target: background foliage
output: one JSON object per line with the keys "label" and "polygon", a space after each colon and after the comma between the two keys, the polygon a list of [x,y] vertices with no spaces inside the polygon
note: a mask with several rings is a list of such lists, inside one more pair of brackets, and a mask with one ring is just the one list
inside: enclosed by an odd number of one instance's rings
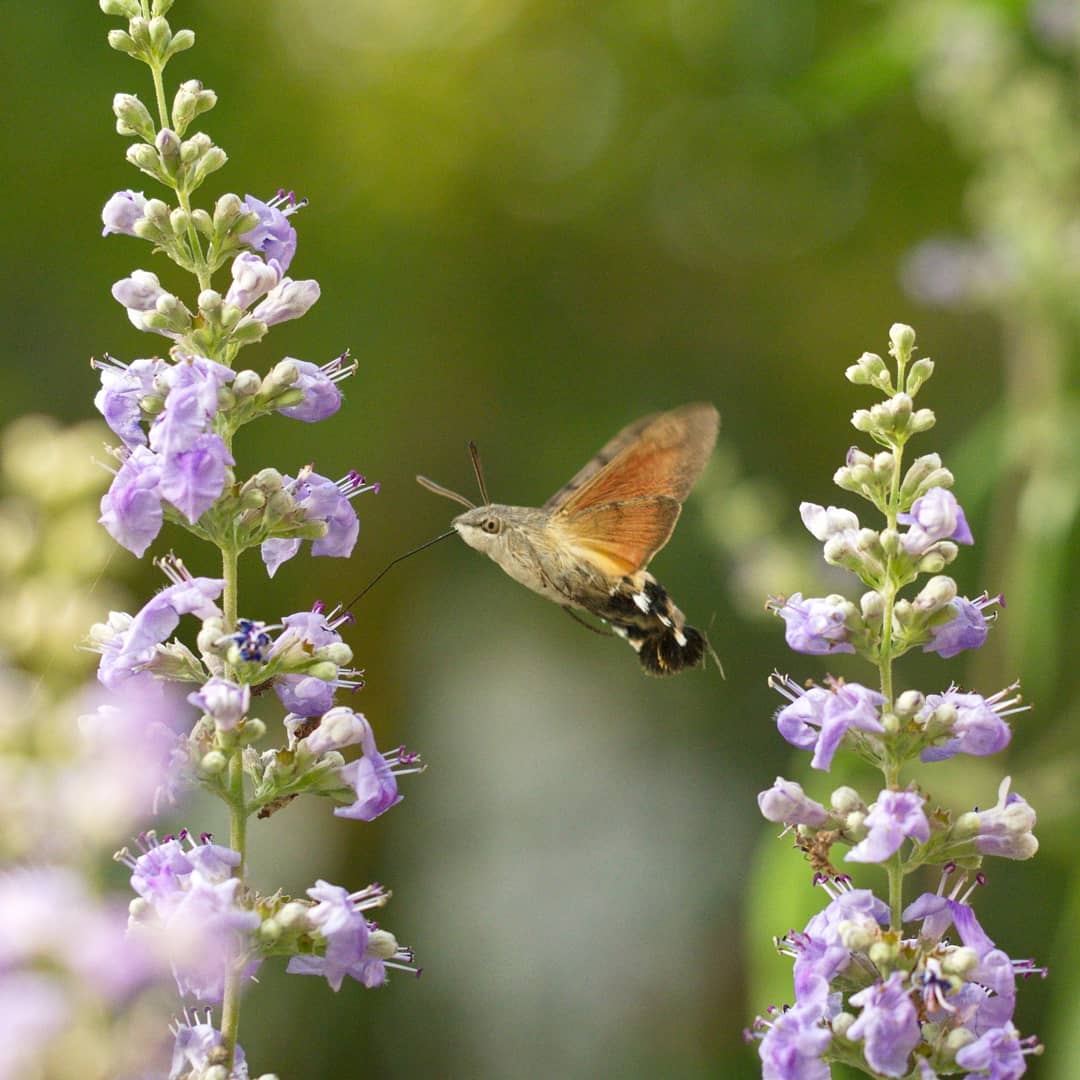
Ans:
{"label": "background foliage", "polygon": [[[626,647],[589,636],[455,542],[399,567],[365,599],[348,638],[369,678],[357,701],[387,745],[406,740],[432,764],[386,823],[358,835],[315,806],[292,808],[290,838],[269,848],[254,833],[252,866],[296,888],[316,877],[394,887],[394,931],[417,949],[426,974],[371,995],[266,973],[250,999],[242,1040],[255,1067],[311,1077],[355,1067],[377,1076],[755,1076],[740,1030],[765,1004],[790,1000],[789,966],[767,944],[820,903],[803,868],[758,817],[753,795],[794,764],[772,725],[767,673],[790,660],[762,606],[767,593],[828,588],[813,540],[800,530],[797,502],[836,500],[829,478],[853,437],[846,419],[863,401],[841,372],[864,348],[884,352],[889,323],[910,322],[939,366],[928,401],[979,546],[960,566],[962,589],[1004,591],[1010,606],[967,676],[987,694],[1020,673],[1037,710],[1020,717],[1010,759],[1016,785],[1039,811],[1042,849],[1034,864],[995,866],[980,917],[1005,948],[1050,963],[1052,980],[1025,989],[1017,1024],[1051,1044],[1033,1074],[1064,1078],[1080,1071],[1080,1042],[1067,1010],[1078,1001],[1074,832],[1077,821],[1076,392],[1080,210],[1076,9],[1072,3],[671,0],[368,0],[336,5],[307,0],[182,0],[175,23],[195,28],[200,46],[173,65],[219,92],[208,128],[232,158],[209,188],[266,196],[282,185],[308,196],[295,275],[320,279],[324,297],[310,318],[274,333],[275,347],[320,364],[348,344],[361,363],[342,414],[312,430],[268,423],[239,445],[240,467],[317,465],[330,476],[356,466],[384,489],[360,501],[362,540],[349,564],[324,559],[266,582],[252,556],[243,592],[259,618],[347,598],[391,557],[441,530],[454,509],[414,485],[416,471],[469,491],[465,439],[480,443],[495,499],[538,506],[616,429],[642,413],[696,399],[714,400],[723,415],[722,446],[654,569],[693,621],[706,625],[727,670],[647,682]],[[70,422],[87,416],[96,380],[87,353],[133,357],[145,344],[107,292],[135,263],[170,278],[137,244],[98,237],[98,210],[113,190],[139,184],[111,127],[110,99],[137,70],[104,46],[105,21],[92,2],[6,6],[8,102],[0,142],[7,173],[3,318],[10,343],[0,421],[43,410]],[[937,792],[959,806],[993,802],[989,773],[965,760]],[[901,665],[901,679],[934,690],[939,662],[921,657]],[[109,572],[155,588],[147,569],[117,550]],[[843,778],[801,778],[818,798]],[[194,807],[191,826],[223,828]]]}

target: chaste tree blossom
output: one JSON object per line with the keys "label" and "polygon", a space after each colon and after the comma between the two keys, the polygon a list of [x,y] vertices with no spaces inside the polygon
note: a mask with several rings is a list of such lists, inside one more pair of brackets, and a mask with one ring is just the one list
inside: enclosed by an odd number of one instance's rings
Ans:
{"label": "chaste tree blossom", "polygon": [[[85,644],[98,655],[98,688],[77,724],[85,755],[54,785],[65,794],[40,815],[41,836],[25,838],[39,864],[0,876],[3,950],[0,996],[8,1036],[0,1049],[0,1076],[47,1075],[77,995],[102,1013],[147,987],[172,983],[172,1025],[163,1017],[157,1039],[128,1039],[114,1075],[167,1076],[172,1080],[247,1080],[250,1066],[239,1042],[241,1001],[265,963],[282,963],[289,973],[321,976],[335,992],[349,980],[366,989],[384,985],[393,970],[417,974],[411,951],[370,917],[390,899],[380,885],[355,890],[320,880],[299,899],[254,889],[248,868],[248,821],[266,821],[302,796],[323,799],[330,816],[370,823],[402,801],[401,779],[424,769],[419,757],[402,746],[379,749],[372,722],[337,697],[364,685],[341,631],[352,617],[321,605],[266,621],[245,610],[238,583],[241,557],[264,582],[309,544],[312,557],[348,558],[359,539],[358,496],[380,490],[345,461],[327,478],[301,458],[250,469],[242,464],[242,429],[257,419],[280,425],[318,423],[335,416],[344,404],[342,385],[357,369],[346,348],[328,361],[276,356],[250,369],[237,363],[241,350],[260,342],[274,325],[303,316],[321,296],[317,280],[294,277],[300,243],[294,217],[307,202],[284,189],[267,198],[226,192],[204,208],[197,199],[204,182],[226,164],[226,154],[195,122],[218,103],[215,93],[193,78],[167,89],[164,74],[171,60],[194,43],[192,31],[169,25],[169,0],[99,0],[103,11],[124,21],[108,33],[112,48],[147,66],[154,84],[153,108],[130,92],[114,96],[117,131],[130,139],[126,157],[143,175],[143,184],[105,199],[101,233],[147,242],[155,260],[131,270],[110,290],[134,327],[151,335],[142,356],[95,361],[100,383],[93,401],[115,439],[111,483],[100,501],[100,524],[117,543],[141,558],[171,529],[184,529],[204,544],[206,555],[184,561],[158,549],[162,588],[133,611],[113,610],[92,627]],[[39,861],[58,852],[56,837],[89,840],[107,839],[129,874],[133,896],[125,912],[94,904],[75,873]],[[149,819],[194,788],[220,798],[230,814],[228,844],[196,830],[159,835]],[[186,290],[155,268],[160,254],[191,278]]]}
{"label": "chaste tree blossom", "polygon": [[[1013,1024],[1018,979],[1047,973],[1028,960],[1013,960],[982,930],[971,903],[976,887],[985,885],[984,858],[1028,859],[1037,852],[1035,811],[1005,777],[992,807],[957,813],[941,805],[933,792],[902,778],[903,766],[916,759],[929,764],[959,755],[988,756],[1005,748],[1013,738],[1009,719],[1025,711],[1017,681],[987,696],[950,684],[931,693],[899,688],[893,663],[915,648],[947,659],[986,642],[1000,597],[963,598],[944,570],[975,537],[952,490],[953,477],[934,453],[903,463],[907,442],[935,424],[933,411],[915,406],[915,397],[934,370],[930,359],[914,359],[915,333],[899,323],[889,330],[893,369],[877,354],[866,353],[846,371],[849,382],[879,391],[884,401],[853,413],[852,424],[885,448],[871,455],[852,447],[834,479],[839,488],[862,498],[886,520],[874,531],[849,509],[804,502],[799,511],[807,530],[822,544],[825,561],[853,573],[864,586],[860,597],[774,597],[768,606],[784,620],[786,643],[803,655],[856,654],[876,668],[876,687],[830,676],[810,683],[776,672],[768,682],[784,700],[774,715],[777,730],[790,745],[810,753],[809,769],[828,773],[841,754],[856,754],[882,771],[883,787],[870,796],[843,785],[820,803],[796,781],[780,777],[757,797],[763,817],[793,832],[829,902],[801,931],[790,930],[777,944],[794,962],[794,1003],[757,1019],[747,1038],[756,1041],[765,1080],[827,1080],[833,1062],[845,1063],[870,1076],[930,1080],[955,1074],[1013,1080],[1025,1074],[1027,1057],[1042,1051],[1035,1037],[1021,1037]],[[851,875],[863,864],[878,864],[889,879],[886,898],[856,886]],[[938,891],[904,899],[909,876],[923,866],[940,866]]]}

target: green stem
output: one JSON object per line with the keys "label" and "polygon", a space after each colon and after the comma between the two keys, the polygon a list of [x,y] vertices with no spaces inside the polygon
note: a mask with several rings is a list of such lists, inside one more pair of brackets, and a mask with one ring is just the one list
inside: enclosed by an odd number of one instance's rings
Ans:
{"label": "green stem", "polygon": [[[230,847],[239,853],[240,860],[232,874],[243,883],[246,869],[246,839],[248,811],[245,792],[242,747],[233,744],[229,758],[227,787],[230,818]],[[227,1055],[226,1066],[231,1073],[239,1029],[241,977],[243,971],[238,967],[227,974],[222,1009],[222,1032],[223,1046]],[[238,607],[238,552],[234,544],[222,547],[222,567],[225,584],[222,599],[225,628],[230,631],[236,627]],[[226,674],[230,676],[234,673],[227,668]]]}
{"label": "green stem", "polygon": [[901,916],[903,908],[903,881],[904,873],[899,854],[897,854],[888,860],[886,867],[888,877],[890,920],[890,929],[899,930],[901,926]]}

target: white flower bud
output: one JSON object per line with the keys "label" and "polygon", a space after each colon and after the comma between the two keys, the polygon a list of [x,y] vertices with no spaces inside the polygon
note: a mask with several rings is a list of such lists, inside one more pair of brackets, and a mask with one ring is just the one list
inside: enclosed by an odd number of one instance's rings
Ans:
{"label": "white flower bud", "polygon": [[889,337],[891,345],[890,350],[890,355],[899,360],[901,359],[906,362],[909,358],[915,346],[916,336],[914,329],[906,324],[897,323],[890,326]]}

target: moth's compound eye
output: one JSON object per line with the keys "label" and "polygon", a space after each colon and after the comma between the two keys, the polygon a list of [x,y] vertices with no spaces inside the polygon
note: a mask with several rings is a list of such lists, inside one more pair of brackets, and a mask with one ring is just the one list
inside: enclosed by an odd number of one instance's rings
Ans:
{"label": "moth's compound eye", "polygon": [[482,530],[489,534],[496,534],[500,531],[501,525],[500,521],[495,518],[486,518],[481,525]]}

